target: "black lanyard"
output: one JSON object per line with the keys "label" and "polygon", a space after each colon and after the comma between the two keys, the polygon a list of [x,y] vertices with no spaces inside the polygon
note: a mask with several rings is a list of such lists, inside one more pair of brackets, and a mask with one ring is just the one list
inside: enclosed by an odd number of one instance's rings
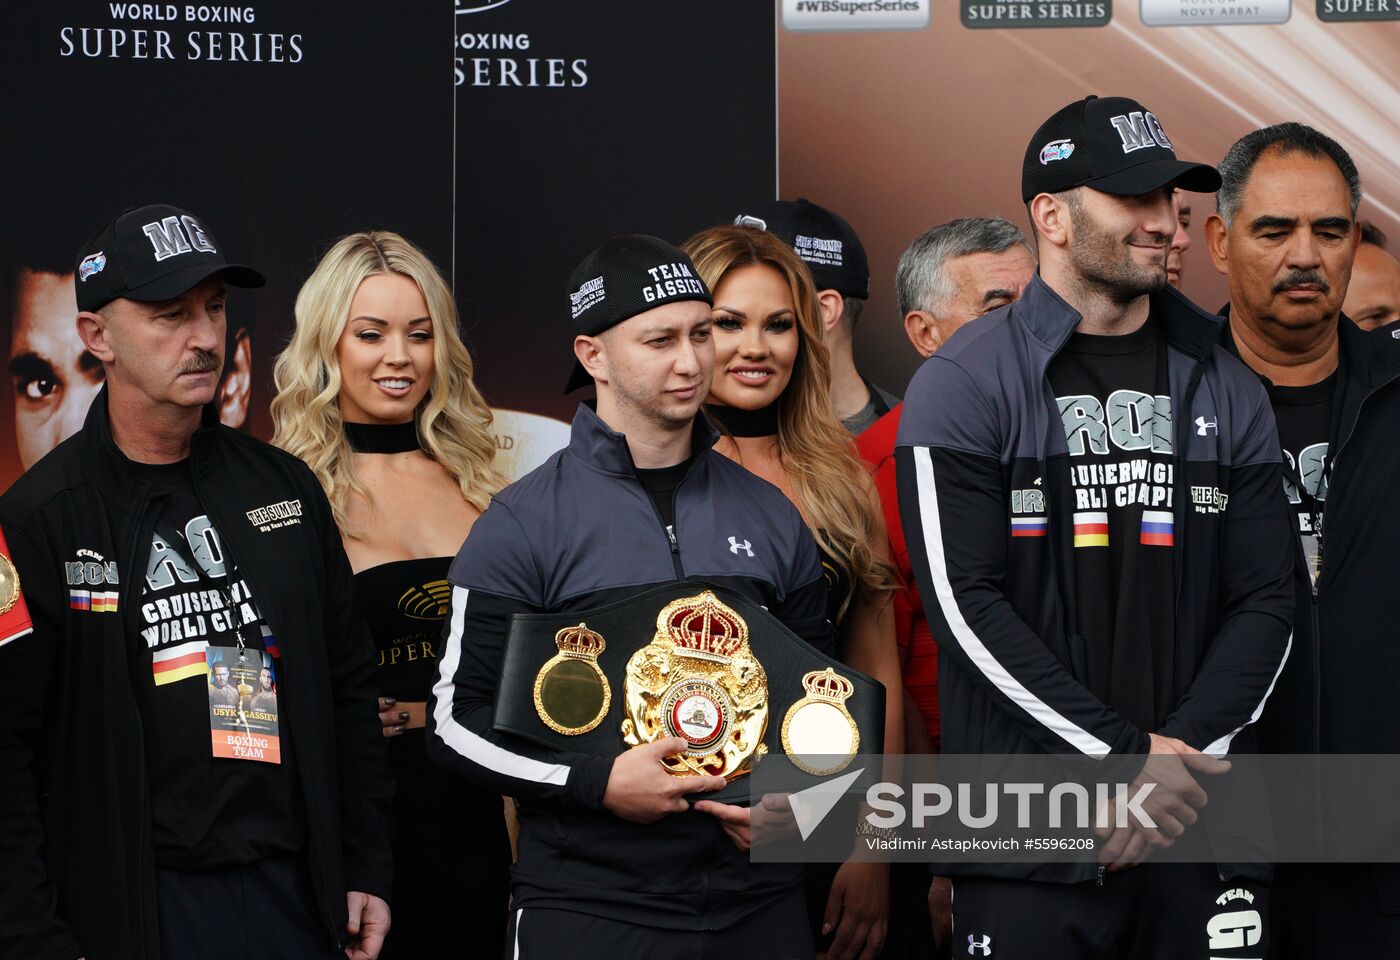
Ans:
{"label": "black lanyard", "polygon": [[195,574],[202,586],[215,591],[221,596],[234,619],[234,634],[239,652],[242,658],[246,645],[243,634],[244,627],[250,625],[253,621],[244,619],[241,608],[233,596],[232,585],[235,581],[233,560],[225,553],[224,560],[226,571],[225,582],[221,584],[213,580],[194,556],[193,551],[184,536],[162,519],[157,522],[154,530],[166,543],[167,548],[177,555]]}
{"label": "black lanyard", "polygon": [[1307,490],[1302,481],[1301,472],[1296,461],[1290,464],[1285,457],[1284,474],[1292,484],[1308,513],[1316,546],[1316,560],[1311,579],[1313,594],[1316,598],[1324,561],[1324,536],[1325,498],[1330,492],[1331,476],[1338,449],[1341,416],[1345,398],[1345,380],[1340,359],[1335,375],[1336,381],[1331,400],[1332,404],[1327,448],[1317,489],[1323,496],[1319,497]]}
{"label": "black lanyard", "polygon": [[[1292,484],[1308,513],[1317,550],[1316,575],[1320,578],[1323,559],[1323,528],[1325,508],[1325,498],[1319,498],[1307,490],[1303,483],[1301,475],[1296,465],[1285,462],[1284,467],[1285,476]],[[1320,492],[1328,489],[1333,464],[1332,453],[1332,441],[1330,441],[1317,488]]]}

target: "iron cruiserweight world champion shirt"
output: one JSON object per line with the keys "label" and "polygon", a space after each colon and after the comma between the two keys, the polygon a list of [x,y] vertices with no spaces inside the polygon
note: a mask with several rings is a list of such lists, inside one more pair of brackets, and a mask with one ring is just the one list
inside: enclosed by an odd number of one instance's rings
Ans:
{"label": "iron cruiserweight world champion shirt", "polygon": [[1150,315],[1141,328],[1125,336],[1104,336],[1075,332],[1047,369],[1067,440],[1074,502],[1073,527],[1076,628],[1084,637],[1087,654],[1087,686],[1100,700],[1142,730],[1160,730],[1172,707],[1175,620],[1172,415],[1165,360],[1167,347],[1161,325]]}
{"label": "iron cruiserweight world champion shirt", "polygon": [[[237,653],[234,625],[251,615],[257,619],[243,623],[243,637],[253,658],[269,653],[271,670],[280,673],[280,651],[242,577],[229,569],[221,539],[196,498],[188,460],[172,464],[131,464],[136,473],[156,487],[164,497],[158,525],[187,540],[172,546],[157,532],[142,559],[144,575],[131,643],[132,680],[143,723],[156,864],[167,868],[193,870],[243,866],[265,858],[295,856],[305,848],[306,827],[293,743],[285,726],[280,732],[280,764],[212,756],[209,683],[205,653],[207,647],[225,648],[228,663]],[[229,598],[241,607],[237,616],[226,606]]]}

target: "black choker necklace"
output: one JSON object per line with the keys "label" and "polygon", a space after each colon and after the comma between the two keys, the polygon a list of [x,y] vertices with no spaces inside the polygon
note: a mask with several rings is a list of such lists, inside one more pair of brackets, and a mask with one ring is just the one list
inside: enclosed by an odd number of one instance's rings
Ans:
{"label": "black choker necklace", "polygon": [[766,407],[755,410],[746,410],[730,406],[710,404],[704,408],[709,417],[726,432],[735,437],[764,437],[778,434],[780,417],[780,401],[776,401]]}
{"label": "black choker necklace", "polygon": [[412,451],[422,449],[418,438],[416,423],[412,421],[396,424],[371,424],[345,421],[343,424],[346,437],[355,452],[379,454],[388,454]]}

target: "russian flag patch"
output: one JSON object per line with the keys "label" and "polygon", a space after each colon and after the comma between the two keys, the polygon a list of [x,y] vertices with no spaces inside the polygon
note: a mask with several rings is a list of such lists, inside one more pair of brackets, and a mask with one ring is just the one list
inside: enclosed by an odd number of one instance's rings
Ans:
{"label": "russian flag patch", "polygon": [[1167,546],[1174,546],[1174,517],[1171,511],[1152,511],[1144,510],[1142,515],[1140,539],[1140,543],[1144,545]]}
{"label": "russian flag patch", "polygon": [[1048,533],[1048,521],[1046,516],[1011,517],[1011,536],[1016,537],[1046,537]]}
{"label": "russian flag patch", "polygon": [[1073,514],[1074,544],[1075,548],[1086,547],[1105,547],[1109,546],[1108,515],[1106,511],[1096,512],[1077,512]]}
{"label": "russian flag patch", "polygon": [[115,613],[118,609],[118,591],[92,591],[84,589],[70,589],[70,609],[75,610],[99,613],[108,612]]}
{"label": "russian flag patch", "polygon": [[273,657],[280,658],[280,650],[275,637],[269,627],[265,623],[260,625],[260,630],[262,638],[264,652]]}

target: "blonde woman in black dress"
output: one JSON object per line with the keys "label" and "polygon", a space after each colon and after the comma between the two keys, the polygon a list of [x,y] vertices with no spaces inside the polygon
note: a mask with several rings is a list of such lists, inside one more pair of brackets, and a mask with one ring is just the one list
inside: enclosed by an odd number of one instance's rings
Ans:
{"label": "blonde woman in black dress", "polygon": [[398,779],[393,920],[382,958],[497,956],[507,920],[509,845],[499,796],[486,795],[428,764],[423,737],[425,706],[436,672],[439,637],[449,595],[447,567],[502,480],[494,469],[490,411],[472,382],[473,361],[460,337],[454,299],[438,271],[423,253],[395,233],[367,232],[344,237],[328,251],[298,294],[294,337],[275,363],[274,443],[306,461],[319,478],[333,507],[356,578],[357,598],[379,651],[379,710],[391,767]]}

